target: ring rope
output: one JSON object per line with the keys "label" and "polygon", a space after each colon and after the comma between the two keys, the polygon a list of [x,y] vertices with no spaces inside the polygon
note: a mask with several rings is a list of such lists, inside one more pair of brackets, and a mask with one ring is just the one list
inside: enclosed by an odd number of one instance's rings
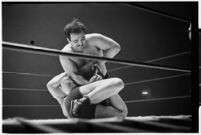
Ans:
{"label": "ring rope", "polygon": [[173,97],[161,98],[149,99],[137,100],[129,101],[125,101],[125,103],[131,103],[144,102],[154,101],[163,100],[167,100],[176,99],[189,98],[192,96],[190,95],[187,95],[183,96],[177,96]]}
{"label": "ring rope", "polygon": [[[37,123],[34,123],[29,120],[24,118],[18,118],[20,117],[16,118],[15,117],[15,121],[24,127],[26,127],[26,130],[30,129],[37,132],[34,132],[34,133],[38,132],[36,133],[64,133],[64,131],[54,127],[41,124]],[[29,133],[31,132],[27,132],[25,133]]]}
{"label": "ring rope", "polygon": [[161,80],[174,78],[179,77],[190,75],[190,73],[184,73],[186,74],[182,74],[170,76],[162,77],[151,79],[144,80],[140,81],[131,82],[129,83],[125,83],[125,85],[137,84],[141,83],[145,83],[153,81],[157,81]]}
{"label": "ring rope", "polygon": [[153,9],[147,7],[134,3],[130,4],[123,4],[131,7],[137,8],[141,10],[142,10],[155,14],[166,17],[179,21],[184,22],[190,24],[188,23],[192,23],[190,21],[180,17],[171,15],[167,13]]}
{"label": "ring rope", "polygon": [[59,107],[61,105],[3,105],[3,107]]}
{"label": "ring rope", "polygon": [[[159,58],[153,59],[146,61],[144,61],[148,63],[151,62],[156,62],[157,61],[166,59],[171,58],[182,55],[190,53],[190,51],[185,51],[187,52],[178,53],[180,54],[175,54]],[[26,75],[40,76],[44,76],[51,77],[56,76],[54,75],[41,74],[31,73],[17,72],[3,71],[3,73],[11,74]],[[129,67],[133,67],[131,66],[123,66],[121,67],[115,68],[108,70],[108,72],[112,72],[115,71]],[[200,66],[199,68],[201,68]]]}
{"label": "ring rope", "polygon": [[[167,59],[175,57],[182,55],[189,54],[190,52],[191,51],[188,51],[184,52],[176,54],[166,56],[162,57],[149,60],[145,61],[145,63],[149,63],[158,61]],[[129,67],[133,67],[129,65],[130,66],[125,66],[114,68],[107,71],[110,72],[116,71],[120,69],[128,68]]]}
{"label": "ring rope", "polygon": [[[179,96],[171,97],[161,98],[147,99],[139,100],[125,101],[124,102],[128,104],[129,103],[145,102],[153,101],[164,100],[181,99],[185,98],[189,98],[192,96],[190,95],[187,95],[183,96]],[[3,105],[3,107],[60,107],[60,105]]]}
{"label": "ring rope", "polygon": [[[169,76],[157,78],[144,80],[140,81],[131,82],[129,83],[125,83],[125,86],[130,85],[142,83],[144,83],[148,82],[161,80],[174,78],[179,77],[190,75],[189,73],[184,73],[186,74],[181,74],[177,75]],[[11,90],[15,91],[13,90],[24,91],[48,91],[45,89],[33,89],[19,88],[3,88],[3,90]],[[201,84],[200,85],[201,87]]]}
{"label": "ring rope", "polygon": [[38,76],[47,77],[51,77],[55,75],[40,74],[32,73],[25,72],[27,73],[23,72],[14,72],[4,71],[1,73],[12,74],[23,75],[27,75]]}
{"label": "ring rope", "polygon": [[166,56],[159,58],[154,59],[145,61],[145,62],[149,63],[158,61],[167,59],[179,56],[191,53],[190,51],[188,51],[180,53],[167,56]]}
{"label": "ring rope", "polygon": [[152,64],[140,62],[137,62],[126,60],[115,59],[103,57],[99,57],[95,56],[87,55],[76,53],[71,53],[63,52],[59,50],[55,49],[51,49],[43,47],[40,47],[28,45],[16,43],[9,42],[3,41],[3,47],[11,49],[28,51],[28,52],[44,54],[51,55],[59,56],[60,55],[66,56],[70,56],[82,58],[86,59],[99,60],[109,61],[115,63],[125,64],[134,66],[147,68],[158,69],[171,71],[175,71],[188,73],[192,72],[190,70],[182,69],[173,67],[157,65],[156,64]]}
{"label": "ring rope", "polygon": [[3,90],[9,90],[9,91],[11,90],[16,91],[14,90],[21,91],[48,91],[45,89],[36,89],[22,88],[3,88]]}

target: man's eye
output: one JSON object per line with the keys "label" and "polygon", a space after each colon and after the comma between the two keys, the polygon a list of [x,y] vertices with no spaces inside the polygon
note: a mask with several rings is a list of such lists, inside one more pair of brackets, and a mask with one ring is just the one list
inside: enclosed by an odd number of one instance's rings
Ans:
{"label": "man's eye", "polygon": [[74,43],[77,43],[79,41],[74,41]]}

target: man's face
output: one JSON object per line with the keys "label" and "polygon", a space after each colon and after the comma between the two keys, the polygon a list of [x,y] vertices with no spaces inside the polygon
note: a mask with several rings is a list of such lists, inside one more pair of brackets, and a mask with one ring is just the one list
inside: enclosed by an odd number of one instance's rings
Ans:
{"label": "man's face", "polygon": [[82,33],[71,33],[70,36],[70,40],[69,41],[71,45],[72,45],[74,50],[78,51],[82,51],[86,44],[86,41],[84,32],[80,32]]}

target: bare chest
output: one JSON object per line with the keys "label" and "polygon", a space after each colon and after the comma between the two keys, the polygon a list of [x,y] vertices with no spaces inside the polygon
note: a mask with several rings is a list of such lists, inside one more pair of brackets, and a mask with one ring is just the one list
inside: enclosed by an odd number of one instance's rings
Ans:
{"label": "bare chest", "polygon": [[[85,48],[81,54],[84,54],[89,55],[102,57],[103,55],[103,51],[98,48],[94,46],[86,48]],[[92,61],[93,61],[95,60],[91,60],[79,58],[73,57],[72,59],[76,64],[78,67],[79,68],[80,68],[88,63]]]}

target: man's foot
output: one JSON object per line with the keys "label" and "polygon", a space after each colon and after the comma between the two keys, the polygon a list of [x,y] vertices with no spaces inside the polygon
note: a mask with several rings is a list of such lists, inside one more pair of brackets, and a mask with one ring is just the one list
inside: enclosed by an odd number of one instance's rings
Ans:
{"label": "man's foot", "polygon": [[71,101],[70,114],[72,117],[77,118],[79,117],[79,112],[83,109],[81,108],[85,105],[90,105],[90,99],[86,96],[84,96],[84,97],[80,99],[76,99]]}

